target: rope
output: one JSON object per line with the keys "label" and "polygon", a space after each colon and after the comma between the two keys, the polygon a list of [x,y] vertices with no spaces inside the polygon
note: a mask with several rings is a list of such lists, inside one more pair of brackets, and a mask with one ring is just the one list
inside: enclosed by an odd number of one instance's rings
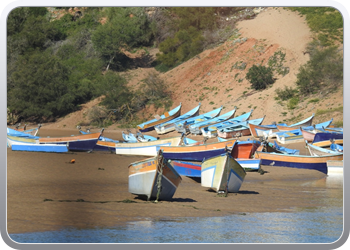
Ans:
{"label": "rope", "polygon": [[[156,203],[157,203],[162,189],[161,180],[162,182],[163,170],[164,165],[162,152],[160,149],[158,155],[158,160],[159,172],[157,180],[157,196],[155,202]],[[157,169],[158,171],[158,166]]]}

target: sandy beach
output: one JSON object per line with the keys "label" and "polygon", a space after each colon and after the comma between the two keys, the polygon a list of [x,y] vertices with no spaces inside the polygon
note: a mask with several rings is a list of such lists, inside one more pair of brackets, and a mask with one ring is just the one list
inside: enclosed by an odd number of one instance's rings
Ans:
{"label": "sandy beach", "polygon": [[[128,192],[128,166],[132,162],[146,158],[142,156],[125,156],[102,152],[94,152],[42,153],[13,151],[8,148],[7,153],[7,228],[9,234],[53,230],[57,230],[66,227],[86,228],[99,227],[110,227],[128,222],[149,219],[160,219],[186,217],[215,216],[223,216],[231,214],[262,212],[289,211],[296,207],[312,207],[322,205],[322,200],[318,198],[318,190],[326,180],[326,175],[314,170],[305,170],[279,167],[261,166],[266,173],[248,172],[239,193],[229,193],[227,197],[222,197],[212,190],[202,187],[199,180],[194,179],[183,176],[182,181],[171,201],[161,201],[157,203],[140,199],[136,196]],[[77,134],[77,130],[65,130],[41,129],[40,136],[60,136]],[[105,133],[106,138],[121,139],[121,130]],[[310,187],[302,184],[311,181],[316,183]],[[305,150],[301,144],[293,146]],[[75,163],[71,165],[70,160],[75,158]],[[200,141],[201,137],[192,137]]]}

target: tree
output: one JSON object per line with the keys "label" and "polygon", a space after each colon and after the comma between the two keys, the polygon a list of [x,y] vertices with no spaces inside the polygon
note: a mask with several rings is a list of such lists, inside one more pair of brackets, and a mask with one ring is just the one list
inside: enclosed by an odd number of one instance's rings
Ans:
{"label": "tree", "polygon": [[139,15],[132,15],[132,11],[127,8],[113,8],[111,11],[113,10],[115,14],[113,17],[114,18],[110,17],[107,23],[103,25],[98,27],[92,36],[92,41],[94,46],[96,50],[100,52],[102,56],[107,58],[107,65],[106,70],[108,70],[110,66],[117,57],[121,55],[123,50],[129,50],[143,43],[147,43],[150,39],[149,34],[150,29],[147,22],[147,18],[145,14],[139,13]]}
{"label": "tree", "polygon": [[246,79],[248,79],[254,89],[257,90],[265,89],[268,85],[274,83],[273,75],[273,71],[270,67],[260,66],[253,65],[249,70],[247,74],[246,75]]}
{"label": "tree", "polygon": [[103,95],[105,96],[101,103],[103,105],[108,109],[113,109],[118,110],[117,115],[122,118],[128,110],[121,107],[125,106],[130,104],[133,97],[133,94],[129,90],[126,85],[126,79],[117,74],[109,70],[100,80],[100,90],[99,94]]}
{"label": "tree", "polygon": [[36,120],[41,120],[42,117],[49,118],[59,116],[73,110],[74,106],[74,92],[68,84],[69,70],[59,61],[57,57],[51,56],[47,53],[38,52],[27,56],[23,56],[18,60],[17,65],[18,70],[12,74],[12,79],[14,83],[14,87],[8,90],[8,107],[15,112],[14,113],[24,117],[32,117]]}

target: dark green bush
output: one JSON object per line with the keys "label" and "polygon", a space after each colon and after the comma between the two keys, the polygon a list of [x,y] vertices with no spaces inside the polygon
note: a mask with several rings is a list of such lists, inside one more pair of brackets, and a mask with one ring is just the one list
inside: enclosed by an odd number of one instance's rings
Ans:
{"label": "dark green bush", "polygon": [[292,87],[285,86],[284,89],[279,88],[275,89],[277,90],[275,91],[279,99],[281,99],[283,101],[287,100],[295,96],[295,95],[298,91],[297,89],[293,89]]}
{"label": "dark green bush", "polygon": [[251,83],[252,87],[256,90],[266,89],[268,85],[273,84],[275,80],[274,81],[273,75],[273,71],[271,68],[263,66],[259,66],[253,65],[248,71],[246,75],[246,79]]}

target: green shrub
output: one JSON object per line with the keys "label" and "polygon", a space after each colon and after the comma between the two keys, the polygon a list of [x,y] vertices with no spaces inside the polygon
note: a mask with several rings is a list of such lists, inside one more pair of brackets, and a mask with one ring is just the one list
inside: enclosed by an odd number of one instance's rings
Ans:
{"label": "green shrub", "polygon": [[292,87],[285,86],[283,90],[281,88],[277,88],[276,91],[275,91],[278,97],[278,99],[281,99],[283,101],[287,100],[295,96],[295,95],[298,91],[297,90],[292,88]]}
{"label": "green shrub", "polygon": [[294,97],[290,99],[287,105],[288,108],[291,109],[295,109],[297,106],[299,102],[299,98],[298,97]]}
{"label": "green shrub", "polygon": [[253,88],[253,89],[257,90],[266,89],[268,85],[273,84],[275,80],[274,81],[273,75],[273,71],[271,68],[263,66],[259,66],[253,65],[249,70],[247,74],[246,73],[246,78],[251,84]]}

